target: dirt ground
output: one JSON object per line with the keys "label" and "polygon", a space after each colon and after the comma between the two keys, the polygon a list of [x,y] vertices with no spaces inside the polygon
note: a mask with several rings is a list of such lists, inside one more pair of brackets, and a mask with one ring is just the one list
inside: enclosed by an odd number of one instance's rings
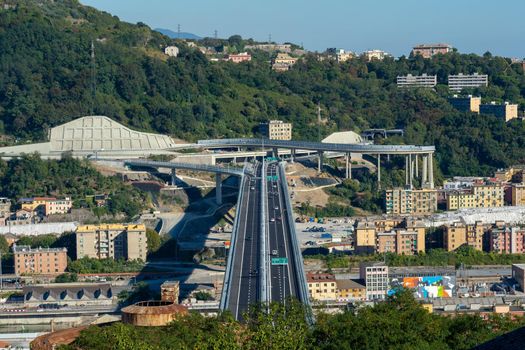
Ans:
{"label": "dirt ground", "polygon": [[[287,164],[286,171],[290,193],[294,192],[293,203],[294,206],[304,202],[308,202],[313,206],[324,206],[328,203],[329,195],[325,192],[323,188],[317,188],[309,186],[305,186],[301,178],[330,178],[330,176],[324,173],[319,175],[315,169],[306,167],[299,163],[295,163],[293,164]],[[290,186],[294,181],[297,186]]]}

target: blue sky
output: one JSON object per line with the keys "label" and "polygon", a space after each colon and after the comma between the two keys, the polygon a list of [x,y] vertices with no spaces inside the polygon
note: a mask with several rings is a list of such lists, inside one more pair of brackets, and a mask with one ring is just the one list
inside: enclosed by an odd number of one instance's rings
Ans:
{"label": "blue sky", "polygon": [[212,36],[216,29],[220,38],[235,34],[265,42],[271,32],[273,42],[289,41],[304,45],[306,49],[322,51],[328,47],[336,47],[359,52],[369,49],[382,49],[398,56],[409,53],[412,46],[419,43],[446,42],[458,48],[461,52],[483,54],[486,50],[498,55],[521,58],[525,57],[525,25],[523,21],[525,10],[525,0],[494,1],[488,0],[254,0],[80,0],[83,4],[92,6],[117,16],[122,20],[134,23],[141,21],[154,28],[166,28],[176,31],[179,23],[183,32],[189,32],[202,36]]}

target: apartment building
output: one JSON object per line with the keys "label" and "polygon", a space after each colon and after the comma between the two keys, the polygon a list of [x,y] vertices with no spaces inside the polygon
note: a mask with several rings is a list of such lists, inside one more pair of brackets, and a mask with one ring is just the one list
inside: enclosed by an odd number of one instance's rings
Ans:
{"label": "apartment building", "polygon": [[440,44],[423,44],[417,45],[413,47],[412,53],[414,56],[419,55],[420,55],[424,58],[430,58],[435,55],[438,54],[445,54],[451,52],[452,52],[452,46],[442,43],[438,43]]}
{"label": "apartment building", "polygon": [[168,46],[164,49],[164,53],[168,56],[173,57],[177,57],[180,51],[178,47],[174,46]]}
{"label": "apartment building", "polygon": [[258,44],[254,45],[245,45],[245,49],[250,50],[260,50],[268,52],[278,51],[282,52],[289,53],[292,51],[291,46],[290,44]]}
{"label": "apartment building", "polygon": [[525,253],[525,228],[517,227],[513,227],[501,221],[497,221],[493,227],[489,230],[490,246],[490,251],[498,253],[504,253],[521,254]]}
{"label": "apartment building", "polygon": [[398,254],[412,255],[425,251],[425,235],[426,229],[424,223],[416,220],[398,219],[386,219],[388,220],[366,221],[358,222],[354,235],[355,247],[356,253],[381,253],[390,252]]}
{"label": "apartment building", "polygon": [[366,300],[366,286],[364,285],[364,281],[348,279],[343,279],[339,280],[336,280],[337,294],[337,301],[342,302],[358,301],[362,301]]}
{"label": "apartment building", "polygon": [[488,227],[480,221],[476,221],[474,224],[465,224],[461,222],[455,222],[451,224],[445,225],[443,233],[443,240],[444,248],[448,251],[453,251],[465,244],[472,247],[476,250],[481,251],[483,250],[483,239]]}
{"label": "apartment building", "polygon": [[462,73],[457,74],[459,75],[448,75],[448,86],[451,91],[460,91],[464,89],[469,89],[488,86],[488,75],[475,73],[471,75],[467,75]]}
{"label": "apartment building", "polygon": [[47,216],[55,214],[63,214],[68,213],[71,211],[73,203],[71,199],[67,197],[63,199],[57,199],[53,197],[34,197],[32,198],[22,198],[18,201],[21,203],[21,209],[30,212],[36,212],[41,215]]}
{"label": "apartment building", "polygon": [[507,122],[518,117],[518,104],[511,104],[507,102],[500,104],[496,104],[494,101],[489,104],[480,104],[480,114],[491,114],[497,117],[502,119]]}
{"label": "apartment building", "polygon": [[33,249],[29,246],[18,246],[14,243],[13,247],[15,274],[18,276],[30,274],[60,274],[66,271],[67,265],[67,248],[37,248]]}
{"label": "apartment building", "polygon": [[249,53],[245,52],[241,52],[243,53],[236,54],[232,54],[228,55],[227,60],[228,61],[230,61],[234,63],[238,63],[251,61],[252,57]]}
{"label": "apartment building", "polygon": [[108,258],[117,259],[134,260],[138,259],[146,261],[147,253],[147,244],[146,229],[144,224],[102,224],[100,225],[89,225],[79,226],[76,231],[76,244],[77,258],[81,258],[85,256],[98,259],[104,259]]}
{"label": "apartment building", "polygon": [[454,192],[447,195],[447,210],[456,210],[464,208],[477,208],[500,207],[504,205],[504,187],[499,184],[482,184],[484,185],[475,184],[472,187],[465,191],[459,192]]}
{"label": "apartment building", "polygon": [[395,229],[389,232],[379,232],[376,236],[376,253],[393,253],[401,255],[414,255],[425,251],[425,230],[420,231],[400,229]]}
{"label": "apartment building", "polygon": [[338,295],[337,292],[336,280],[334,274],[322,273],[307,273],[307,281],[309,292],[311,299],[316,300],[322,301],[331,300],[336,300]]}
{"label": "apartment building", "polygon": [[419,214],[423,215],[432,213],[437,210],[437,191],[434,189],[420,189],[398,188],[388,189],[385,192],[385,210],[387,214],[395,215],[410,214]]}
{"label": "apartment building", "polygon": [[286,123],[280,120],[271,120],[267,122],[260,125],[260,130],[263,135],[269,139],[276,140],[292,140],[292,123]]}
{"label": "apartment building", "polygon": [[524,183],[520,183],[518,184],[512,184],[510,189],[511,193],[511,205],[514,206],[525,206],[525,185]]}
{"label": "apartment building", "polygon": [[478,113],[480,112],[481,97],[474,97],[470,96],[464,97],[459,97],[455,94],[453,97],[448,99],[449,103],[456,109],[460,111]]}
{"label": "apartment building", "polygon": [[289,70],[291,66],[292,66],[296,63],[297,59],[292,57],[286,53],[278,53],[276,57],[273,61],[272,69],[276,71],[285,71]]}
{"label": "apartment building", "polygon": [[384,51],[380,50],[369,50],[363,52],[363,55],[367,61],[378,60],[380,61],[387,57],[391,56],[390,54]]}
{"label": "apartment building", "polygon": [[340,63],[345,62],[355,57],[355,54],[353,52],[349,51],[342,50],[336,54],[336,61]]}
{"label": "apartment building", "polygon": [[411,74],[404,76],[397,76],[397,84],[398,88],[412,88],[416,87],[427,88],[434,88],[437,84],[437,75],[428,75],[425,73],[419,76],[414,76]]}
{"label": "apartment building", "polygon": [[389,270],[388,266],[381,262],[365,262],[360,264],[360,279],[365,280],[365,292],[366,300],[382,300],[386,299],[387,293],[389,289]]}

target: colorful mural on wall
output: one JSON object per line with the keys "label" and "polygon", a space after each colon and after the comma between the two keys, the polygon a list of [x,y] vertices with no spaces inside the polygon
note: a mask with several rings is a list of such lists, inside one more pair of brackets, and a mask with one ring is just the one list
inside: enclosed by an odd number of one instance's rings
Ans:
{"label": "colorful mural on wall", "polygon": [[393,279],[391,282],[391,290],[387,293],[390,295],[394,293],[397,288],[402,287],[413,290],[415,298],[445,298],[452,297],[455,284],[455,277],[447,276],[424,276],[422,277],[404,277],[402,280],[398,279]]}

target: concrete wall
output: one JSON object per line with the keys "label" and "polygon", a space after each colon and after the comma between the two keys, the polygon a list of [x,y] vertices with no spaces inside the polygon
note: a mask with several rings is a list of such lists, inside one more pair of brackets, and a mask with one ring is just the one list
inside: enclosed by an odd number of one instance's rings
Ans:
{"label": "concrete wall", "polygon": [[61,223],[52,223],[30,224],[26,225],[4,226],[0,227],[0,234],[4,234],[11,233],[17,235],[28,235],[33,236],[54,233],[60,234],[66,232],[70,232],[75,231],[78,223],[74,222],[63,222]]}

